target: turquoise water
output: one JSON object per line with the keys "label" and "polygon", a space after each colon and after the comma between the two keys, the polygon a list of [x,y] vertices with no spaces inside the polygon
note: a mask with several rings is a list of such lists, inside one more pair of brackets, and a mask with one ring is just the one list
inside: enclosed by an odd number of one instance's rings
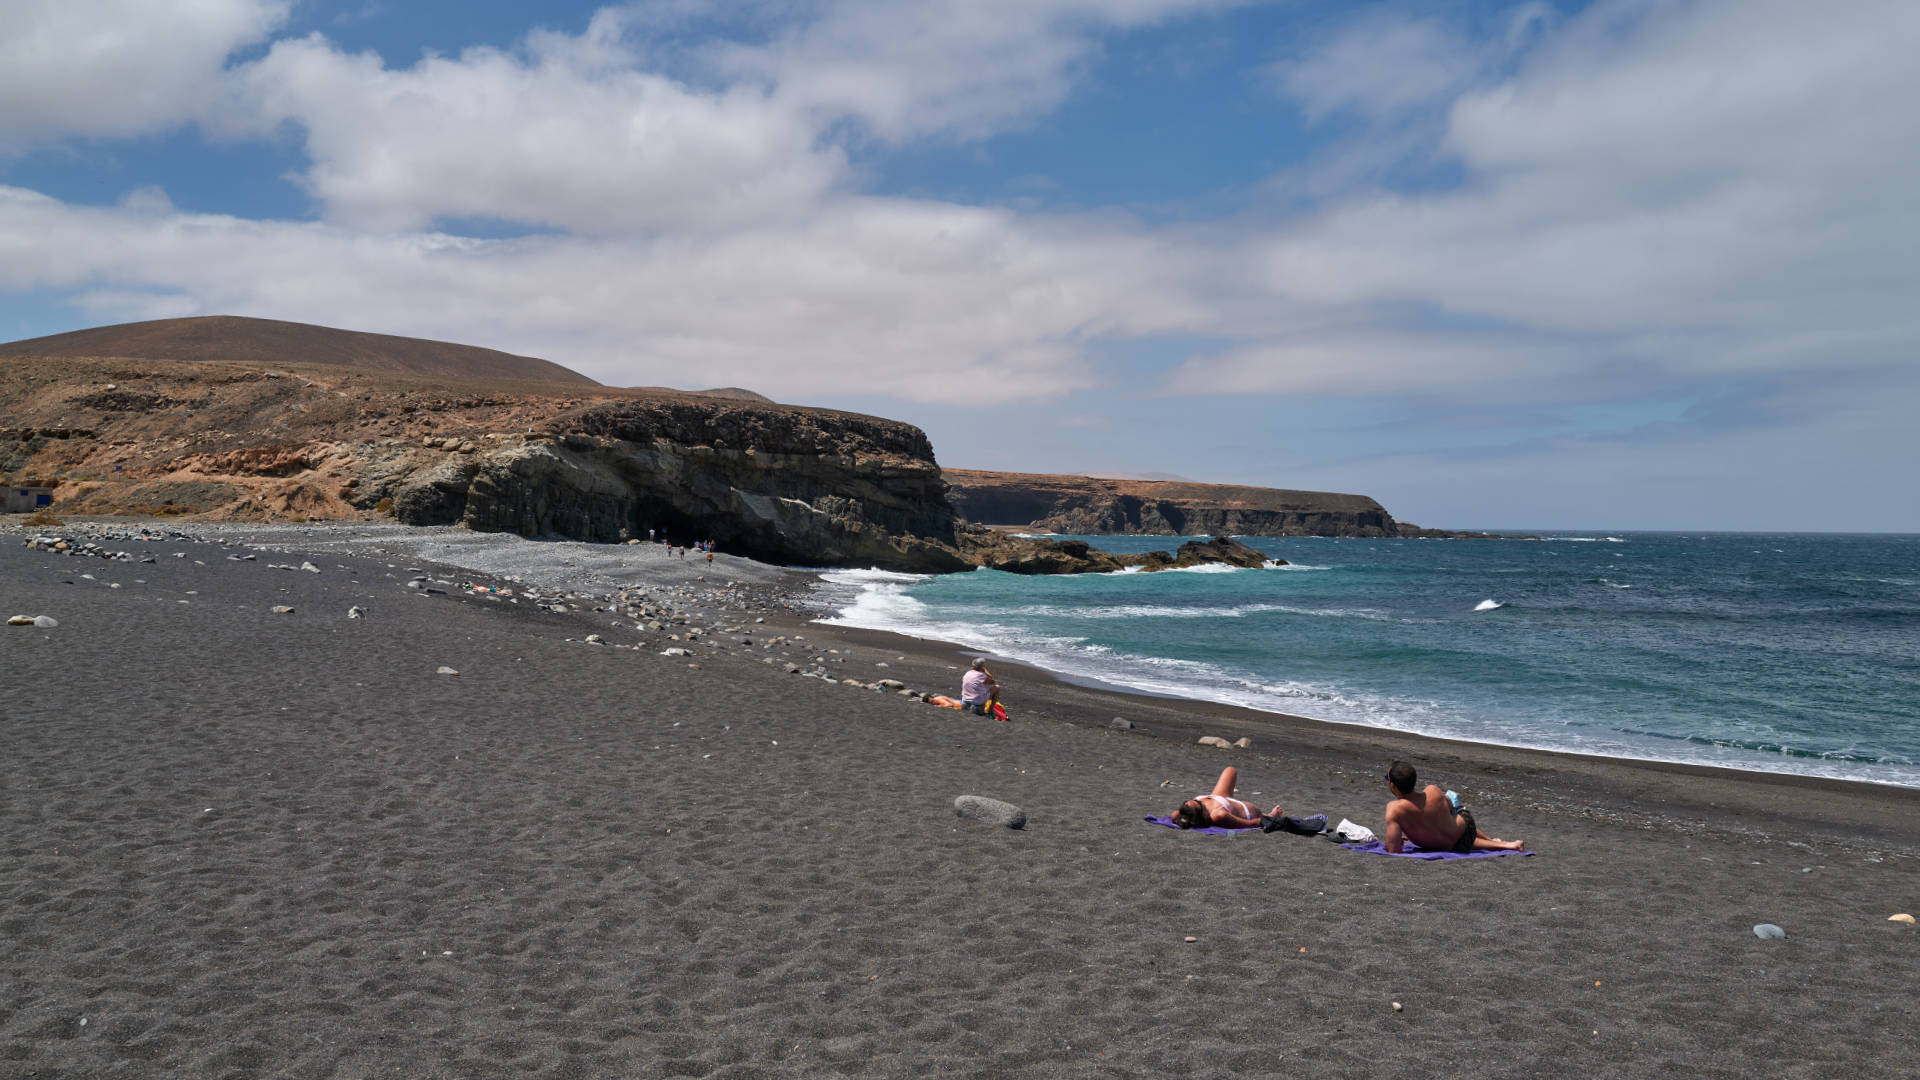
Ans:
{"label": "turquoise water", "polygon": [[[1532,542],[1246,538],[1254,547],[1293,566],[1031,578],[988,571],[931,577],[855,571],[824,574],[821,598],[835,622],[961,643],[1072,675],[1149,692],[1205,699],[1341,722],[1491,743],[1920,786],[1920,535],[1570,534]],[[1112,551],[1171,550],[1183,537],[1084,537]]]}

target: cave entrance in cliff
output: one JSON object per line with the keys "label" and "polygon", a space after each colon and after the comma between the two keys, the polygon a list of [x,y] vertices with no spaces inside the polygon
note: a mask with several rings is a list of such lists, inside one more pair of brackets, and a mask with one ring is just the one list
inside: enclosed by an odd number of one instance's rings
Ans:
{"label": "cave entrance in cliff", "polygon": [[716,552],[779,564],[790,562],[790,554],[777,543],[778,537],[742,527],[740,523],[720,516],[705,518],[692,516],[663,501],[647,501],[634,504],[628,527],[630,537],[646,540],[649,529],[653,529],[656,542],[670,543],[676,546],[686,546],[699,541],[713,540]]}

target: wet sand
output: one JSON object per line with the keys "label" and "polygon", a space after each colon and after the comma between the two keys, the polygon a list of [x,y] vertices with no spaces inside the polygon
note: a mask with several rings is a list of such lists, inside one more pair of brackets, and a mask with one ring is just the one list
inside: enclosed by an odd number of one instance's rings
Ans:
{"label": "wet sand", "polygon": [[[414,549],[338,544],[325,533],[273,532],[289,555],[209,542],[105,542],[155,563],[48,555],[0,529],[0,613],[53,615],[57,629],[0,627],[5,755],[0,787],[0,1077],[1231,1076],[1539,1076],[1920,1075],[1913,1053],[1920,935],[1886,916],[1920,910],[1920,791],[1472,746],[1077,686],[996,662],[1014,722],[969,718],[903,697],[786,673],[790,665],[953,694],[968,654],[944,645],[812,624],[784,598],[799,579],[770,568],[629,566],[622,581],[710,632],[684,641],[686,625],[604,610],[549,584],[537,608],[520,582],[411,561]],[[1384,766],[1398,756],[1467,799],[1490,834],[1525,840],[1539,855],[1442,864],[1367,856],[1310,837],[1185,835],[1143,824],[1235,764],[1252,801],[1379,826]],[[957,819],[951,801],[964,793],[1005,799],[1030,815],[1020,832]],[[518,604],[457,589],[462,580],[513,588]],[[1251,751],[1196,746],[1198,734],[1253,738]],[[1761,921],[1784,927],[1786,940],[1755,939]]]}

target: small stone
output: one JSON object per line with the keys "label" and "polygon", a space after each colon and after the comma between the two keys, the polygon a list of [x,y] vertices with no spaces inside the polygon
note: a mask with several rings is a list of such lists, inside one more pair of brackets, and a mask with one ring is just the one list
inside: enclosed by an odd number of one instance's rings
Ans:
{"label": "small stone", "polygon": [[1392,1010],[1397,1013],[1403,1011],[1404,1007],[1402,1003],[1396,1001],[1391,1003]]}
{"label": "small stone", "polygon": [[17,626],[31,626],[35,624],[35,617],[26,615],[18,615],[10,617],[7,621],[8,625]]}
{"label": "small stone", "polygon": [[604,644],[604,639],[599,634],[589,634],[585,639],[585,643],[597,645]]}
{"label": "small stone", "polygon": [[459,672],[449,666],[441,665],[436,670],[436,674],[447,676],[458,676]]}
{"label": "small stone", "polygon": [[359,619],[364,617],[366,613],[364,609],[358,606],[351,606],[346,614],[349,619]]}
{"label": "small stone", "polygon": [[1199,939],[1195,936],[1190,935],[1183,938],[1186,943],[1196,943]]}
{"label": "small stone", "polygon": [[302,571],[317,574],[321,573],[320,568],[308,561],[303,561],[299,568]]}
{"label": "small stone", "polygon": [[684,648],[678,647],[671,647],[662,651],[661,655],[672,657],[681,657],[691,655],[690,651]]}
{"label": "small stone", "polygon": [[271,611],[276,614],[286,615],[294,613],[295,609],[293,607],[284,605],[273,606]]}
{"label": "small stone", "polygon": [[1216,747],[1222,749],[1231,749],[1233,745],[1223,738],[1215,736],[1204,736],[1197,740],[1198,744]]}
{"label": "small stone", "polygon": [[1254,746],[1253,741],[1250,737],[1243,737],[1233,743],[1233,747],[1241,749],[1250,749]]}
{"label": "small stone", "polygon": [[49,616],[35,616],[32,623],[36,628],[47,629],[57,628],[59,624],[57,620]]}
{"label": "small stone", "polygon": [[1787,935],[1785,931],[1777,925],[1769,923],[1764,923],[1753,926],[1753,932],[1756,937],[1764,940],[1769,939],[1784,939]]}
{"label": "small stone", "polygon": [[957,815],[963,818],[1006,827],[1012,829],[1022,829],[1028,819],[1024,811],[1010,803],[982,796],[962,795],[954,799],[954,807]]}
{"label": "small stone", "polygon": [[1893,921],[1903,923],[1909,925],[1914,925],[1916,921],[1915,916],[1905,913],[1891,915],[1887,921]]}

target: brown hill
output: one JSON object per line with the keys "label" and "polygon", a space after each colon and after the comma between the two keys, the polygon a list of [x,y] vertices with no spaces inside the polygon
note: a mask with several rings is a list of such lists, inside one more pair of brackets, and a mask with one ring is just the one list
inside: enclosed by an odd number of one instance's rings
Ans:
{"label": "brown hill", "polygon": [[95,357],[182,361],[217,361],[249,365],[308,364],[435,376],[526,380],[596,386],[594,380],[550,361],[467,345],[239,316],[209,316],[119,324],[0,344],[0,357]]}

